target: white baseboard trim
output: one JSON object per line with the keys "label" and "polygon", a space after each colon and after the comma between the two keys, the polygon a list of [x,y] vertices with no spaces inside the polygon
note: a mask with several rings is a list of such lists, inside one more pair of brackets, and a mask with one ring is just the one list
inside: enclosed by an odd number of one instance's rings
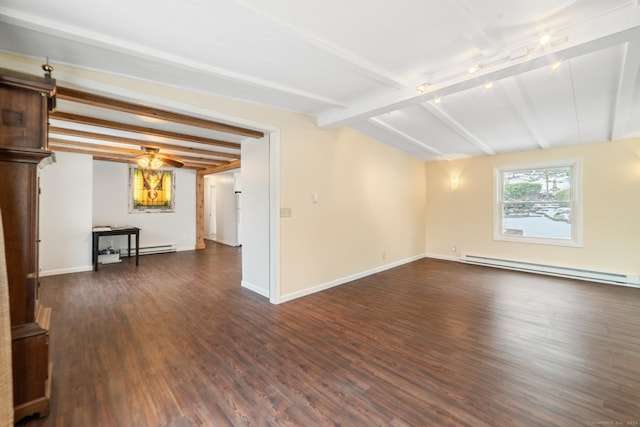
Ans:
{"label": "white baseboard trim", "polygon": [[359,279],[387,270],[406,264],[425,258],[425,255],[419,255],[417,256],[411,257],[365,271],[348,276],[328,282],[310,288],[284,295],[279,298],[278,303],[282,303],[306,296],[338,286]]}
{"label": "white baseboard trim", "polygon": [[443,260],[452,261],[456,261],[456,262],[460,261],[460,256],[446,255],[428,253],[424,256],[427,258],[439,259]]}
{"label": "white baseboard trim", "polygon": [[[91,265],[86,266],[67,268],[60,269],[44,270],[40,270],[40,277],[54,276],[57,275],[76,273],[82,272],[93,271],[93,266]],[[175,251],[184,251],[195,250],[195,245],[191,246],[187,246],[176,248]],[[135,256],[134,248],[133,247],[131,257]],[[140,256],[146,255],[144,253],[140,253]],[[123,257],[127,258],[126,255]]]}
{"label": "white baseboard trim", "polygon": [[238,242],[225,241],[227,240],[214,239],[215,242],[218,243],[223,244],[229,246],[235,247],[240,246],[236,243]]}
{"label": "white baseboard trim", "polygon": [[87,265],[89,266],[76,267],[60,269],[50,270],[42,270],[39,275],[42,277],[52,276],[66,274],[91,271],[93,270],[93,265]]}
{"label": "white baseboard trim", "polygon": [[241,286],[247,289],[267,298],[269,298],[269,290],[262,288],[250,283],[243,280],[241,282]]}
{"label": "white baseboard trim", "polygon": [[464,254],[459,261],[464,263],[480,265],[490,267],[554,276],[607,284],[640,288],[640,277],[637,275],[631,275],[606,271],[601,271],[555,265],[544,264],[528,262],[497,258],[486,257],[470,254]]}

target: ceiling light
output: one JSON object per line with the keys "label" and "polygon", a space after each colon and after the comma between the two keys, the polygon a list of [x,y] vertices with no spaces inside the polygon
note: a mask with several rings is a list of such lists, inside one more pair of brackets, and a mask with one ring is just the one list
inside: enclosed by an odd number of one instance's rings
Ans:
{"label": "ceiling light", "polygon": [[150,164],[150,168],[153,170],[155,170],[161,167],[163,164],[162,160],[154,156],[151,160]]}
{"label": "ceiling light", "polygon": [[487,90],[492,88],[493,86],[493,82],[488,82],[484,83],[484,88],[487,89]]}
{"label": "ceiling light", "polygon": [[477,72],[481,67],[481,66],[477,64],[472,64],[468,71],[471,74],[473,74]]}
{"label": "ceiling light", "polygon": [[141,169],[148,169],[155,170],[163,166],[163,160],[156,155],[157,151],[143,146],[143,151],[146,151],[147,153],[137,159],[137,163]]}
{"label": "ceiling light", "polygon": [[435,98],[434,99],[434,103],[439,104],[441,103],[442,99],[441,97],[437,97]]}
{"label": "ceiling light", "polygon": [[550,35],[545,33],[540,37],[539,42],[541,45],[545,45],[549,43],[551,39]]}
{"label": "ceiling light", "polygon": [[550,67],[551,71],[555,71],[561,66],[561,62],[557,62],[553,64]]}
{"label": "ceiling light", "polygon": [[144,156],[137,159],[137,162],[140,167],[144,169],[148,167],[150,163],[150,160],[148,156]]}
{"label": "ceiling light", "polygon": [[421,94],[425,93],[430,84],[428,83],[423,83],[419,85],[418,85],[416,89],[417,93]]}

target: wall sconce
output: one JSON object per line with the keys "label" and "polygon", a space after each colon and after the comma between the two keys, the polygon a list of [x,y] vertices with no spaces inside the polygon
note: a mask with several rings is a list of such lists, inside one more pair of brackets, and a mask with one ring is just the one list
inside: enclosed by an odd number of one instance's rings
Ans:
{"label": "wall sconce", "polygon": [[456,191],[458,189],[459,185],[459,176],[455,175],[450,175],[450,183],[451,189],[452,191]]}

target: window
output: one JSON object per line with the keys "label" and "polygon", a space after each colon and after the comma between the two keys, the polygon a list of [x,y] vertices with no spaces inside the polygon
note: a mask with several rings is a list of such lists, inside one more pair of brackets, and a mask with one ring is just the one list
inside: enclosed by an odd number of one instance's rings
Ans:
{"label": "window", "polygon": [[501,167],[495,168],[496,193],[494,239],[500,240],[571,246],[582,246],[581,217],[581,170],[579,160]]}

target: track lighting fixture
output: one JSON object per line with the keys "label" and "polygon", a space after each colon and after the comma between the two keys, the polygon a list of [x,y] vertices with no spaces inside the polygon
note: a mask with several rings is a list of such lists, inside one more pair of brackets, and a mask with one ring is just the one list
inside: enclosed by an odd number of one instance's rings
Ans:
{"label": "track lighting fixture", "polygon": [[416,90],[418,94],[422,94],[425,93],[430,85],[429,83],[423,83],[419,85],[418,85],[416,89]]}

